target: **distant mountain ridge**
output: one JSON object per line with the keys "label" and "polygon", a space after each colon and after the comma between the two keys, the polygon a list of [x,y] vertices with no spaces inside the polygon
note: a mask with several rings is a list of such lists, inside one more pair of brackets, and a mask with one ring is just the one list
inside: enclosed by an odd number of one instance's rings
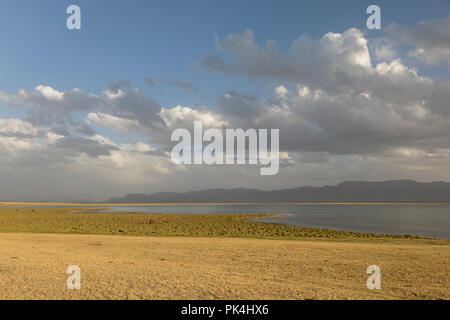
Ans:
{"label": "distant mountain ridge", "polygon": [[122,198],[114,197],[104,202],[113,203],[275,203],[298,202],[320,203],[331,202],[344,203],[348,202],[355,203],[450,203],[450,182],[433,182],[425,183],[408,180],[394,180],[381,182],[347,181],[334,186],[312,187],[304,187],[267,191],[255,189],[210,189],[183,193],[173,192],[162,192],[150,194],[129,194]]}

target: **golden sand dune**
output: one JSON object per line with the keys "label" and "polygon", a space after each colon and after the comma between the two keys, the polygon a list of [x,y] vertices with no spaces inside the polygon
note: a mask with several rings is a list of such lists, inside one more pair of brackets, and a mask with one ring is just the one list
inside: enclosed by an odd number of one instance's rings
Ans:
{"label": "golden sand dune", "polygon": [[[112,236],[104,235],[77,235],[0,233],[0,299],[382,299],[409,299],[413,298],[436,299],[450,299],[450,278],[449,273],[450,249],[449,245],[407,242],[399,240],[390,242],[271,240],[223,238],[149,237]],[[373,264],[380,266],[382,273],[382,290],[368,290],[366,286],[366,267]],[[66,269],[69,265],[78,265],[81,269],[81,290],[68,290],[66,284],[67,276]]]}

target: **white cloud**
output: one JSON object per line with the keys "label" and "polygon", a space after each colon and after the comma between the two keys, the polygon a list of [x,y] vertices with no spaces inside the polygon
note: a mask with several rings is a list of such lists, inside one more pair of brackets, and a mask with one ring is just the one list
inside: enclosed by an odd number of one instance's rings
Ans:
{"label": "white cloud", "polygon": [[0,135],[6,135],[8,134],[19,135],[37,136],[42,130],[42,128],[36,127],[30,123],[21,119],[0,119]]}
{"label": "white cloud", "polygon": [[0,136],[0,155],[5,152],[6,152],[8,156],[13,156],[19,152],[25,150],[31,150],[35,149],[39,147],[37,144],[24,139],[20,139],[16,137],[4,137]]}
{"label": "white cloud", "polygon": [[203,125],[206,127],[219,127],[226,126],[228,123],[218,114],[212,111],[205,108],[199,110],[184,106],[178,106],[168,109],[162,108],[160,115],[164,120],[167,127],[171,129],[182,128],[191,128],[194,121],[203,121]]}
{"label": "white cloud", "polygon": [[390,61],[395,59],[397,55],[396,51],[395,50],[392,45],[393,44],[380,44],[374,47],[375,58],[379,60],[385,60]]}
{"label": "white cloud", "polygon": [[48,86],[39,85],[34,89],[42,94],[42,96],[43,96],[49,100],[62,101],[63,99],[64,93],[62,92],[60,92]]}
{"label": "white cloud", "polygon": [[111,100],[115,100],[124,96],[125,94],[125,92],[120,89],[116,90],[118,91],[112,91],[114,90],[106,89],[108,90],[104,90],[103,93],[107,98]]}
{"label": "white cloud", "polygon": [[289,91],[288,90],[285,86],[281,85],[275,88],[275,93],[278,97],[283,98],[285,98]]}
{"label": "white cloud", "polygon": [[[394,146],[445,147],[449,145],[446,141],[450,135],[450,83],[431,79],[420,75],[416,69],[405,66],[400,59],[382,61],[373,66],[368,42],[361,31],[353,28],[341,33],[328,33],[316,40],[303,36],[297,39],[287,53],[280,52],[273,41],[268,41],[264,47],[259,46],[252,31],[248,30],[242,34],[229,35],[218,44],[219,49],[229,53],[236,63],[216,65],[209,60],[201,60],[203,65],[213,71],[246,75],[252,80],[263,78],[275,83],[281,81],[290,82],[297,87],[297,95],[290,95],[280,86],[275,91],[275,97],[264,101],[239,99],[224,109],[249,127],[280,128],[281,146],[287,150],[328,152],[340,154],[375,153]],[[223,101],[229,100],[233,95],[226,94]],[[250,107],[248,101],[257,106]]]}
{"label": "white cloud", "polygon": [[142,132],[149,132],[145,128],[141,126],[137,120],[128,119],[114,116],[109,114],[103,113],[98,113],[92,112],[87,114],[86,119],[89,124],[93,124],[106,127],[109,127],[118,131],[125,132],[133,131]]}

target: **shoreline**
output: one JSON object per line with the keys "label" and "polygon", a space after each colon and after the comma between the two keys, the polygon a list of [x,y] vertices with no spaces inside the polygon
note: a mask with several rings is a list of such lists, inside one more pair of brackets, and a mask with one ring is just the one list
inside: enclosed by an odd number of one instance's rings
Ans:
{"label": "shoreline", "polygon": [[0,232],[12,232],[84,234],[122,235],[143,236],[225,237],[280,239],[328,239],[332,240],[343,239],[404,239],[430,241],[441,241],[450,244],[450,240],[433,237],[425,237],[397,234],[382,234],[329,229],[294,226],[286,224],[253,220],[258,219],[275,218],[281,214],[164,214],[122,213],[91,213],[92,208],[86,207],[83,211],[78,208],[46,208],[42,209],[34,208],[3,208],[0,212]]}
{"label": "shoreline", "polygon": [[[38,207],[33,206],[25,207],[0,207],[0,214],[9,210],[29,210],[33,211],[40,210],[48,210],[52,211],[63,210],[65,214],[84,214],[88,213],[97,215],[102,214],[107,214],[116,216],[125,215],[142,215],[147,217],[156,216],[165,216],[166,219],[177,216],[192,216],[205,217],[224,216],[245,218],[247,222],[254,223],[269,224],[271,225],[312,230],[319,232],[355,233],[360,234],[364,237],[390,238],[394,237],[403,238],[411,238],[450,241],[450,238],[428,235],[414,235],[413,233],[389,232],[382,232],[354,229],[342,227],[332,227],[312,225],[300,225],[292,223],[280,221],[269,221],[284,216],[293,216],[293,213],[246,213],[242,214],[238,213],[165,213],[139,212],[108,212],[109,207],[69,206],[65,207],[55,206]],[[75,234],[77,232],[68,232]],[[0,232],[3,230],[0,227]]]}

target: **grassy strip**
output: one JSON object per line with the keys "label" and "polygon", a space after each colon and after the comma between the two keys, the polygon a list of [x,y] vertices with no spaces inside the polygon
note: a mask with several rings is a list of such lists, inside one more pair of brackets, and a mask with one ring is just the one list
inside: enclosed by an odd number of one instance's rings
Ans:
{"label": "grassy strip", "polygon": [[271,215],[201,214],[143,214],[109,213],[76,213],[72,211],[86,211],[90,209],[71,209],[61,208],[27,209],[4,208],[0,210],[0,232],[63,233],[100,234],[147,236],[187,236],[210,237],[235,237],[258,238],[298,239],[307,238],[344,239],[416,239],[418,237],[389,235],[382,235],[354,232],[307,228],[255,222],[249,221],[249,219],[267,217]]}

